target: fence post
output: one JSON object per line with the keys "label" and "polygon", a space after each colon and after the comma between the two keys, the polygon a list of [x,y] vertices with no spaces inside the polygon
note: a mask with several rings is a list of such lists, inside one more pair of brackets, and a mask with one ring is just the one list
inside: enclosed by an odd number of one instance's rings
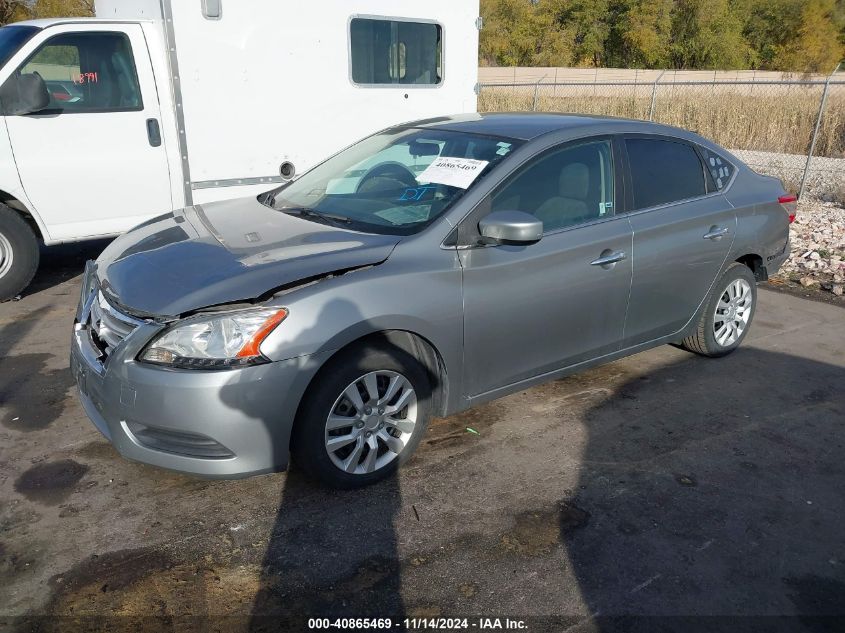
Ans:
{"label": "fence post", "polygon": [[546,78],[547,74],[546,74],[535,82],[533,99],[532,110],[536,112],[537,108],[538,100],[538,91],[540,83]]}
{"label": "fence post", "polygon": [[665,70],[663,70],[654,82],[653,87],[649,112],[649,121],[653,121],[654,111],[655,107],[656,95],[658,84],[660,80],[665,72]]}
{"label": "fence post", "polygon": [[820,103],[817,119],[814,130],[809,151],[804,170],[798,195],[799,199],[803,197],[806,187],[812,160],[816,145],[821,123],[823,117],[829,90],[830,83],[833,77],[841,66],[841,61],[827,78],[824,87]]}

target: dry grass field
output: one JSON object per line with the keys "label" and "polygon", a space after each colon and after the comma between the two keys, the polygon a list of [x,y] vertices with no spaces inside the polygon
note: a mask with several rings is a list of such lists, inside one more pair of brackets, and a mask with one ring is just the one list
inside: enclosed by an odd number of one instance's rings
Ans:
{"label": "dry grass field", "polygon": [[[809,148],[818,113],[822,87],[769,85],[741,86],[741,90],[707,84],[676,86],[660,85],[655,102],[654,120],[695,131],[728,148],[805,155]],[[536,111],[569,112],[648,119],[651,102],[651,86],[600,85],[593,88],[582,85],[539,86],[536,99]],[[845,157],[845,86],[838,85],[831,88],[814,156]],[[487,86],[482,87],[478,106],[480,111],[523,111],[535,109],[534,87]]]}

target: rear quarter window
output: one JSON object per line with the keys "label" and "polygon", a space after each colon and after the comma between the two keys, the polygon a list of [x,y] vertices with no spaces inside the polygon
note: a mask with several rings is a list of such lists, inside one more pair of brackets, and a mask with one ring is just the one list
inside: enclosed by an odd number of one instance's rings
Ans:
{"label": "rear quarter window", "polygon": [[634,210],[672,203],[705,195],[707,193],[703,167],[696,150],[690,145],[681,141],[646,138],[629,138],[625,141],[630,166],[633,194]]}
{"label": "rear quarter window", "polygon": [[708,174],[711,179],[715,189],[720,191],[727,187],[731,180],[736,169],[734,165],[725,158],[710,150],[702,147],[701,150],[704,157]]}

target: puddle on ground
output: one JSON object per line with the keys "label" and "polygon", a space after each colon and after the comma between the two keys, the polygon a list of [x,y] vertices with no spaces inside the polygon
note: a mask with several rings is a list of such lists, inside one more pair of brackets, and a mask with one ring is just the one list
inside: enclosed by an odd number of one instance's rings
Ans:
{"label": "puddle on ground", "polygon": [[58,369],[45,369],[52,356],[45,354],[23,354],[0,358],[0,406],[5,410],[0,420],[3,426],[9,429],[22,432],[30,432],[44,429],[54,422],[63,412],[70,398],[67,393],[73,382],[70,371],[65,367]]}
{"label": "puddle on ground", "polygon": [[24,472],[15,482],[14,487],[16,491],[30,500],[49,505],[56,505],[65,500],[88,470],[88,466],[72,460],[60,460],[36,465]]}

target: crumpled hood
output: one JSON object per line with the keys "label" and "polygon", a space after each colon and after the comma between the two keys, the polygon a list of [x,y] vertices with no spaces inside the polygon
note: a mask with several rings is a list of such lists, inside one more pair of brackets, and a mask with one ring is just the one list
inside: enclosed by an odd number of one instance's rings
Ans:
{"label": "crumpled hood", "polygon": [[97,260],[97,275],[102,291],[126,310],[140,316],[175,316],[214,305],[255,299],[273,290],[299,281],[337,271],[381,263],[386,259],[401,238],[396,236],[367,234],[317,223],[274,210],[250,198],[194,206],[155,218],[133,229],[110,244]]}

